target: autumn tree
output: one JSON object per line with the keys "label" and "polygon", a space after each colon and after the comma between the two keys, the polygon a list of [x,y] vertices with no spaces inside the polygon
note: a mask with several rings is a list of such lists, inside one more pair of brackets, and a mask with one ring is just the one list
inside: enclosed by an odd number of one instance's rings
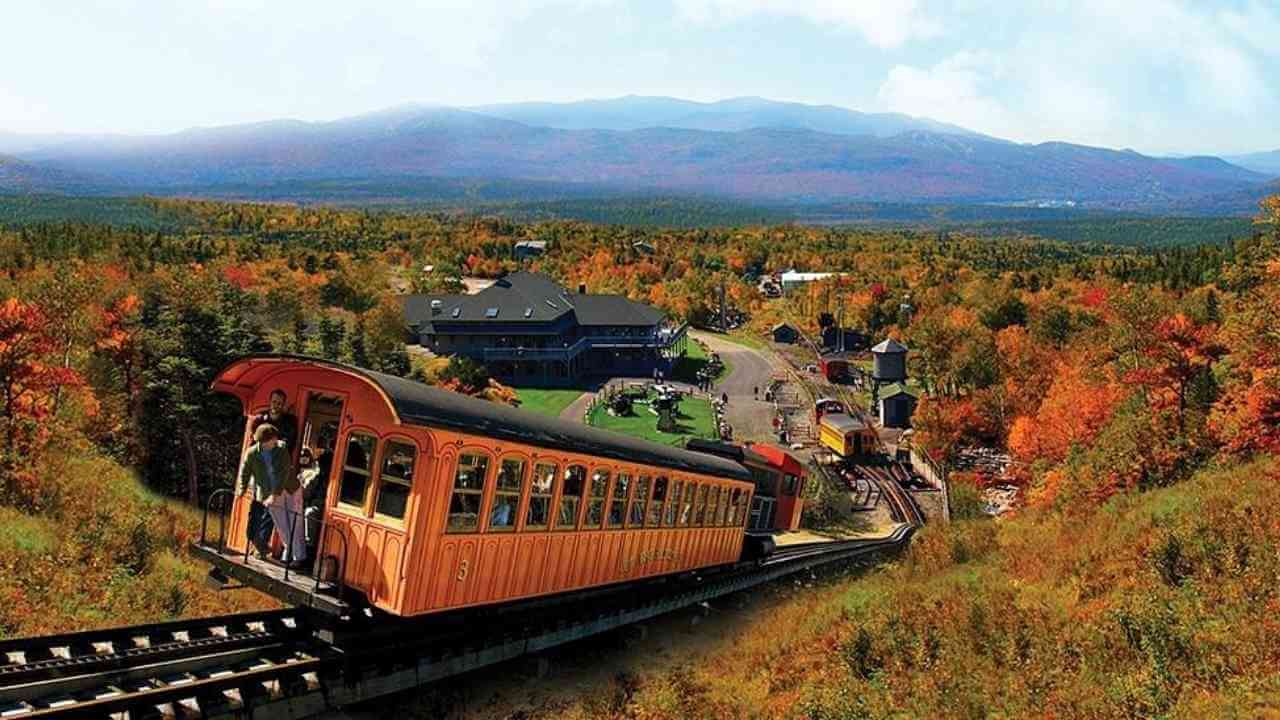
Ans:
{"label": "autumn tree", "polygon": [[1280,454],[1280,326],[1275,319],[1280,316],[1280,258],[1266,263],[1265,276],[1268,281],[1248,291],[1233,307],[1219,333],[1219,340],[1230,352],[1225,386],[1211,413],[1210,426],[1218,440],[1232,453],[1271,452]]}
{"label": "autumn tree", "polygon": [[[1186,415],[1193,385],[1211,382],[1210,368],[1226,351],[1214,341],[1215,330],[1212,326],[1200,324],[1180,313],[1163,319],[1156,323],[1144,349],[1145,361],[1142,365],[1126,374],[1126,379],[1138,384],[1147,391],[1149,401],[1156,410],[1174,408],[1179,432],[1186,432]],[[1204,410],[1214,398],[1206,395],[1198,404]]]}
{"label": "autumn tree", "polygon": [[47,423],[53,416],[56,398],[65,388],[82,386],[82,380],[76,371],[61,366],[59,354],[62,350],[59,338],[52,333],[48,318],[38,305],[11,297],[0,304],[0,436],[5,440],[0,452],[0,474],[6,495],[30,498],[31,487],[19,488],[18,483],[31,480],[31,467],[37,460],[36,455],[49,431]]}
{"label": "autumn tree", "polygon": [[1123,388],[1112,382],[1091,365],[1087,357],[1075,357],[1060,362],[1044,399],[1034,414],[1020,416],[1013,423],[1009,433],[1008,446],[1015,459],[1026,464],[1052,464],[1062,461],[1073,447],[1091,441],[1109,420],[1124,394]]}

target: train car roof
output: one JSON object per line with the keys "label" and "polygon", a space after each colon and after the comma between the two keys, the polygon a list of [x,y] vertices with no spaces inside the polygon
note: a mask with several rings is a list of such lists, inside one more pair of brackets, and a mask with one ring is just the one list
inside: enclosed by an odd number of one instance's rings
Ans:
{"label": "train car roof", "polygon": [[867,428],[867,424],[856,418],[844,413],[835,413],[831,414],[824,414],[819,424],[827,426],[839,432],[847,432],[861,430]]}
{"label": "train car roof", "polygon": [[779,468],[785,473],[804,475],[804,467],[797,458],[782,448],[767,443],[754,443],[749,447],[755,454],[763,459],[770,465]]}
{"label": "train car roof", "polygon": [[243,396],[237,389],[253,386],[291,365],[308,365],[358,377],[372,384],[386,399],[398,421],[403,424],[445,428],[467,433],[504,439],[545,448],[588,454],[623,461],[744,480],[750,480],[750,472],[741,465],[724,458],[656,443],[447,391],[395,376],[313,357],[282,354],[259,354],[240,358],[218,372],[213,383],[213,389]]}
{"label": "train car roof", "polygon": [[686,440],[686,448],[691,451],[716,455],[732,459],[737,462],[749,462],[761,465],[768,465],[770,461],[766,457],[753,451],[752,447],[720,441],[699,439]]}

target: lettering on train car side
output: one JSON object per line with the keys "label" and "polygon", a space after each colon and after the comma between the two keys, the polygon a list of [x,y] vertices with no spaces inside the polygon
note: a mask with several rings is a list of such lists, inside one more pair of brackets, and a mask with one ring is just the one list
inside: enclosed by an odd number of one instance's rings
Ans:
{"label": "lettering on train car side", "polygon": [[680,555],[678,551],[670,549],[657,549],[640,552],[634,563],[624,560],[622,564],[622,570],[624,573],[629,572],[632,568],[644,565],[653,562],[668,562],[675,563],[679,561]]}
{"label": "lettering on train car side", "polygon": [[458,582],[464,582],[469,573],[469,559],[463,559],[460,563],[456,578]]}

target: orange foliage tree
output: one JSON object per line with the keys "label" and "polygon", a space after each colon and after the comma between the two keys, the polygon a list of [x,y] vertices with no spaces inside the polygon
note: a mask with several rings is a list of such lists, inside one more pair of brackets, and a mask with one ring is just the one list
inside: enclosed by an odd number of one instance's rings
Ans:
{"label": "orange foliage tree", "polygon": [[81,378],[75,370],[58,366],[56,356],[58,343],[51,333],[48,319],[37,305],[12,297],[0,304],[0,435],[5,443],[0,449],[0,471],[6,493],[31,489],[19,487],[31,479],[29,470],[33,459],[48,435],[48,424],[56,395],[61,389],[82,386]]}
{"label": "orange foliage tree", "polygon": [[1063,460],[1073,445],[1090,442],[1111,417],[1124,392],[1120,386],[1106,379],[1091,376],[1082,358],[1059,363],[1054,379],[1044,399],[1034,416],[1024,415],[1014,421],[1010,431],[1008,444],[1012,455],[1018,461],[1029,464],[1040,462],[1056,463]]}
{"label": "orange foliage tree", "polygon": [[[1210,416],[1210,428],[1226,450],[1233,453],[1280,452],[1280,327],[1275,319],[1280,316],[1280,260],[1273,260],[1265,268],[1266,281],[1239,304],[1229,316],[1220,333],[1221,342],[1231,349],[1228,381]],[[1280,217],[1280,197],[1276,197],[1276,212]]]}

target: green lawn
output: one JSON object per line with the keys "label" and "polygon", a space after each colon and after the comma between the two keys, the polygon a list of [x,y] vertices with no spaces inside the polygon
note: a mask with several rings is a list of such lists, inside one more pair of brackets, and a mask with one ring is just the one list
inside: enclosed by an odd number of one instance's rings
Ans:
{"label": "green lawn", "polygon": [[663,433],[656,430],[657,418],[645,405],[635,404],[632,416],[619,417],[611,416],[601,404],[590,413],[589,425],[664,444],[682,447],[688,438],[714,439],[716,435],[713,410],[709,401],[698,398],[685,398],[680,404],[676,419],[680,433]]}
{"label": "green lawn", "polygon": [[[676,361],[671,379],[692,384],[697,384],[697,372],[709,363],[710,353],[691,337],[688,342],[685,355]],[[728,361],[722,356],[722,370],[713,378],[717,380],[726,376],[731,372],[731,367]]]}
{"label": "green lawn", "polygon": [[516,388],[517,394],[520,401],[520,408],[548,416],[556,417],[585,391],[580,389]]}

